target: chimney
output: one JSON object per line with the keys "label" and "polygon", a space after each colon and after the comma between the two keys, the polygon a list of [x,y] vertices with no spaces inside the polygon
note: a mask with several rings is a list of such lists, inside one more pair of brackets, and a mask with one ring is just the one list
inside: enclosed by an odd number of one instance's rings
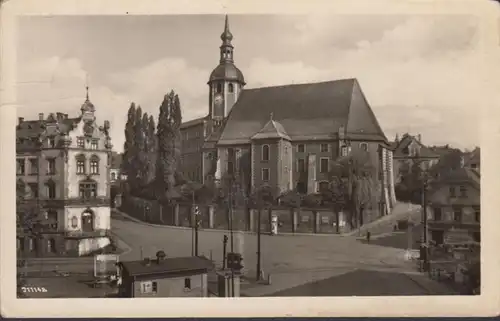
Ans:
{"label": "chimney", "polygon": [[166,255],[164,251],[161,250],[156,253],[156,263],[159,264],[165,259]]}
{"label": "chimney", "polygon": [[146,266],[150,266],[151,263],[150,258],[144,258],[144,265]]}
{"label": "chimney", "polygon": [[418,134],[417,136],[418,142],[421,142],[421,134]]}
{"label": "chimney", "polygon": [[23,123],[24,119],[24,117],[18,117],[18,125],[21,125]]}
{"label": "chimney", "polygon": [[44,119],[44,113],[39,113],[39,121],[43,121]]}

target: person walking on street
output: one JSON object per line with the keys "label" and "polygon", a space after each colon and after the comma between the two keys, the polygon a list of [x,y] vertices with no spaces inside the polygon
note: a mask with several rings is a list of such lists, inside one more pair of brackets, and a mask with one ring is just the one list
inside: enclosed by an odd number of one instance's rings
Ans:
{"label": "person walking on street", "polygon": [[370,241],[371,233],[368,231],[366,235],[367,242],[369,243]]}

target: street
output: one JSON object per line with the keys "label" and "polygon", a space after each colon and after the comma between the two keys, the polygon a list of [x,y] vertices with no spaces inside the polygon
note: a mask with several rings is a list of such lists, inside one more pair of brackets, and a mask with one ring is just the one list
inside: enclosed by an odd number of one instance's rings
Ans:
{"label": "street", "polygon": [[[246,296],[279,295],[397,295],[425,294],[429,292],[407,275],[415,272],[415,262],[404,261],[404,249],[362,243],[354,238],[337,235],[320,236],[314,235],[262,235],[262,266],[265,276],[272,274],[272,285],[264,285],[242,286],[242,291]],[[142,259],[141,257],[154,257],[157,250],[164,250],[169,257],[188,256],[192,255],[192,230],[186,229],[150,225],[136,222],[115,211],[112,216],[113,231],[121,240],[130,246],[131,251],[120,256],[121,261]],[[256,274],[257,250],[256,234],[234,232],[234,250],[243,254],[244,273],[252,279]],[[229,232],[206,230],[199,230],[199,254],[213,259],[219,266],[222,261],[222,241],[224,233],[229,236]],[[338,286],[332,287],[324,284],[335,280],[341,280]],[[227,251],[232,250],[229,243]]]}

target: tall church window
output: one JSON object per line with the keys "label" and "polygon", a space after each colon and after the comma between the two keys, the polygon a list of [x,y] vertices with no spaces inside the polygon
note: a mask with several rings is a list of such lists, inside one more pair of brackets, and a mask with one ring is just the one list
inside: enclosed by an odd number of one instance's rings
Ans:
{"label": "tall church window", "polygon": [[262,161],[269,161],[270,156],[270,152],[269,145],[263,145],[262,148]]}
{"label": "tall church window", "polygon": [[229,93],[233,93],[234,91],[234,85],[230,83],[228,86],[228,89]]}

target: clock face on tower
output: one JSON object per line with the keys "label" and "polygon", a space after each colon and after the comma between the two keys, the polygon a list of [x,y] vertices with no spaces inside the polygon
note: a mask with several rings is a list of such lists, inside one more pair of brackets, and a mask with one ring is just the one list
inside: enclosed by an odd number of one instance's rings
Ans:
{"label": "clock face on tower", "polygon": [[216,94],[214,98],[214,104],[216,105],[220,105],[218,106],[222,105],[223,99],[222,95],[218,94]]}

